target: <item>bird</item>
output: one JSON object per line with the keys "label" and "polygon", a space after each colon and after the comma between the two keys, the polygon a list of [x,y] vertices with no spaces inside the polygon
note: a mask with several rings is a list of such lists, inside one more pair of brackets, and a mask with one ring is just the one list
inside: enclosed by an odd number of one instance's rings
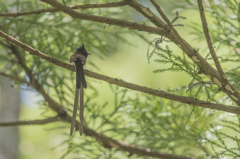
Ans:
{"label": "bird", "polygon": [[75,125],[76,118],[78,106],[79,93],[80,95],[80,119],[79,130],[80,136],[82,136],[83,130],[83,122],[84,104],[84,92],[83,88],[87,89],[87,85],[83,69],[83,67],[86,63],[87,58],[90,53],[88,53],[84,47],[84,44],[81,44],[83,45],[78,48],[77,48],[75,52],[70,58],[70,63],[73,62],[75,63],[76,71],[76,89],[75,93],[74,106],[72,119],[71,123],[70,136],[71,134],[72,136]]}

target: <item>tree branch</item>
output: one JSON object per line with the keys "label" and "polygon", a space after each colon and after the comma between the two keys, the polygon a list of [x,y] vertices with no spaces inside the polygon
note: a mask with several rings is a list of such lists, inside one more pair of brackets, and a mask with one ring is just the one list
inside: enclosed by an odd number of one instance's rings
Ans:
{"label": "tree branch", "polygon": [[[209,108],[223,111],[236,114],[240,114],[240,108],[235,107],[233,106],[229,106],[221,104],[217,104],[206,101],[197,100],[190,97],[186,97],[173,94],[142,86],[141,86],[123,81],[116,78],[112,78],[107,76],[92,72],[88,70],[84,69],[86,76],[97,79],[113,84],[133,90],[160,97],[171,100],[176,101],[194,106],[197,106],[205,108]],[[63,68],[67,69],[71,71],[75,71],[75,67],[71,65],[51,57],[46,55],[43,53],[19,41],[0,31],[0,36],[4,37],[7,41],[29,52],[29,53],[39,57],[47,61]],[[39,91],[43,91],[42,87]]]}
{"label": "tree branch", "polygon": [[38,120],[22,121],[6,122],[0,122],[0,125],[1,127],[14,126],[31,125],[40,125],[49,123],[59,121],[61,121],[61,119],[57,116],[53,117],[51,117],[44,119]]}
{"label": "tree branch", "polygon": [[166,35],[167,33],[165,29],[154,27],[149,26],[144,24],[140,24],[133,22],[126,21],[113,18],[99,16],[86,14],[85,13],[81,13],[73,10],[68,7],[61,4],[53,0],[40,0],[55,7],[59,9],[63,12],[71,16],[71,17],[81,19],[88,20],[96,22],[109,24],[127,28],[142,31],[149,32],[149,33]]}
{"label": "tree branch", "polygon": [[178,33],[175,29],[170,21],[161,9],[159,5],[153,0],[150,0],[150,1],[153,5],[164,20],[170,28],[175,34],[179,34]]}
{"label": "tree branch", "polygon": [[155,26],[166,29],[169,33],[169,30],[167,30],[167,25],[157,16],[148,8],[147,8],[137,1],[135,0],[127,0],[129,6],[130,6],[140,13],[145,17],[151,21]]}
{"label": "tree branch", "polygon": [[[196,159],[193,157],[188,157],[175,155],[154,151],[149,148],[140,147],[127,144],[121,141],[118,141],[106,136],[91,129],[84,125],[84,129],[83,130],[84,134],[93,138],[103,143],[104,147],[111,149],[112,148],[116,148],[116,149],[128,152],[131,154],[136,154],[142,156],[146,156],[159,158],[170,159]],[[13,76],[5,74],[0,72],[0,75],[2,75],[27,84],[30,85],[36,89],[44,98],[47,103],[48,101],[48,105],[53,111],[60,112],[66,112],[62,109],[65,108],[59,104],[52,99],[43,89],[40,89],[43,87],[39,87],[39,85],[35,83],[30,83],[28,82]],[[72,118],[69,114],[65,113],[64,115],[60,114],[59,115],[58,117],[67,122],[70,123]],[[79,121],[76,120],[75,125],[76,130],[79,130]]]}
{"label": "tree branch", "polygon": [[18,81],[22,83],[24,83],[30,85],[32,85],[26,81],[26,80],[15,77],[16,76],[9,75],[3,72],[0,72],[0,75],[7,77],[16,81]]}
{"label": "tree branch", "polygon": [[234,86],[229,83],[226,85],[222,85],[220,81],[221,81],[221,78],[219,74],[201,55],[188,43],[178,34],[174,34],[174,32],[169,32],[169,30],[165,27],[163,27],[167,25],[164,23],[147,8],[143,6],[135,0],[131,0],[127,1],[130,6],[131,6],[141,13],[145,16],[150,18],[150,21],[154,23],[158,28],[148,26],[143,24],[139,24],[117,19],[98,16],[80,13],[72,10],[70,8],[63,5],[53,0],[40,0],[51,5],[59,9],[74,18],[82,19],[103,23],[105,23],[118,26],[124,27],[128,27],[130,29],[134,29],[136,30],[148,32],[160,35],[165,36],[175,43],[178,46],[187,54],[192,61],[198,65],[204,74],[217,84],[223,92],[224,92],[236,103],[240,106],[240,93]]}
{"label": "tree branch", "polygon": [[198,5],[201,19],[202,23],[205,36],[210,52],[213,59],[216,67],[220,75],[221,79],[221,80],[224,84],[228,84],[229,83],[226,78],[222,68],[220,64],[215,51],[212,43],[207,24],[207,21],[205,15],[203,6],[202,1],[203,0],[198,0]]}
{"label": "tree branch", "polygon": [[[97,8],[102,8],[117,7],[124,6],[128,4],[123,0],[123,1],[109,3],[101,4],[89,4],[79,5],[69,6],[70,9],[80,9]],[[16,17],[25,15],[38,14],[49,12],[56,12],[61,11],[61,10],[54,8],[46,8],[48,9],[43,9],[31,11],[25,12],[9,13],[0,13],[0,17]]]}
{"label": "tree branch", "polygon": [[[178,32],[173,30],[173,32],[169,31],[167,35],[165,36],[168,38],[173,42],[188,55],[188,56],[194,63],[198,65],[202,73],[203,73],[215,83],[219,86],[219,88],[229,96],[236,104],[240,106],[240,92],[232,85],[226,80],[225,81],[224,85],[220,82],[222,78],[221,77],[219,73],[199,54],[197,50],[195,49],[178,34]],[[162,25],[153,13],[148,9],[148,10],[142,5],[135,0],[129,0],[128,6],[129,5],[134,8],[140,13],[147,18],[154,24],[159,27],[163,27]],[[167,17],[165,15],[161,10],[157,10],[162,13],[159,14],[165,19],[163,20],[169,21]],[[156,2],[154,5],[154,1],[151,1],[156,8],[157,9],[158,8]],[[143,10],[150,14],[149,15],[144,13],[143,13],[142,9]],[[153,16],[148,16],[151,15]]]}
{"label": "tree branch", "polygon": [[[194,158],[169,154],[168,154],[150,150],[152,149],[125,144],[124,142],[115,140],[104,135],[96,132],[90,129],[86,126],[84,124],[84,128],[83,130],[86,135],[96,139],[98,141],[102,142],[104,146],[105,147],[111,149],[111,148],[115,148],[119,150],[127,151],[131,154],[135,154],[143,156],[147,156],[159,158],[174,159],[174,158],[179,159],[194,159]],[[28,71],[28,76],[32,76],[32,81],[30,82],[25,81],[25,80],[20,80],[23,81],[28,85],[29,85],[36,89],[44,98],[47,103],[48,101],[48,106],[54,111],[58,113],[58,115],[61,119],[70,123],[71,123],[72,117],[62,108],[65,108],[58,103],[53,100],[44,90],[42,85],[40,85],[36,77],[32,75],[32,71],[24,64],[26,63],[21,62],[22,67],[24,68],[27,73]],[[20,52],[11,45],[8,48],[15,54],[18,60],[22,60],[22,58]],[[76,130],[79,130],[79,123],[77,120],[75,123]],[[8,75],[6,76],[14,79],[18,79],[19,78]],[[6,75],[5,73],[1,73],[1,75]]]}

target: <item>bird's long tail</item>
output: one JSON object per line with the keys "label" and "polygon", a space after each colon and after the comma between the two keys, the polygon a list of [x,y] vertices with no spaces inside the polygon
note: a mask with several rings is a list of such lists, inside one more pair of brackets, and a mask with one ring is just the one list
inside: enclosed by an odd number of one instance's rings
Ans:
{"label": "bird's long tail", "polygon": [[76,88],[75,97],[74,103],[74,107],[72,119],[71,124],[70,135],[74,134],[73,133],[73,132],[75,125],[76,118],[78,106],[78,101],[79,97],[80,89]]}
{"label": "bird's long tail", "polygon": [[84,90],[82,85],[81,84],[80,91],[80,114],[79,118],[80,116],[79,130],[80,136],[82,136],[83,130],[83,126],[84,112]]}

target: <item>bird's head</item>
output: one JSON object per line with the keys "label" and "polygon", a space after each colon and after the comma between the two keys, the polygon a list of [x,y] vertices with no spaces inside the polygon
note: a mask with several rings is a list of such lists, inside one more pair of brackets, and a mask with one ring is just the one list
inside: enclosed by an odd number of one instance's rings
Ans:
{"label": "bird's head", "polygon": [[92,55],[89,53],[88,53],[84,47],[84,44],[82,44],[82,47],[81,45],[78,49],[77,47],[75,54],[76,53],[82,54],[87,58],[88,55]]}

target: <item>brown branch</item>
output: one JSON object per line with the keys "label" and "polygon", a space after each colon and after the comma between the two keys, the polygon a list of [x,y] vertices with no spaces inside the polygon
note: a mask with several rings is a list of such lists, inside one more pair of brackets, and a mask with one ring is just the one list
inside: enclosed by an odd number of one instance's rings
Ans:
{"label": "brown branch", "polygon": [[[165,36],[175,43],[176,45],[186,53],[191,60],[199,66],[200,70],[215,83],[219,86],[221,90],[227,94],[235,103],[240,106],[240,93],[234,86],[227,82],[225,85],[221,84],[222,79],[218,72],[200,55],[196,49],[195,49],[179,35],[177,31],[171,32],[167,31],[166,24],[154,14],[152,13],[150,9],[145,7],[135,0],[128,0],[128,5],[135,9],[140,13],[147,18],[154,24],[159,27],[164,28],[165,30],[164,34],[158,34],[164,36]],[[165,16],[165,21],[167,18],[164,13],[161,15]],[[62,8],[67,9],[63,5]],[[82,19],[79,17],[75,17],[80,19]],[[93,20],[89,19],[87,19],[91,21]],[[50,0],[45,0],[48,1],[52,1]],[[56,7],[55,5],[54,3],[54,7]],[[112,25],[116,25],[118,24],[114,24]]]}
{"label": "brown branch", "polygon": [[[43,94],[40,92],[45,92],[44,90],[32,72],[23,61],[23,59],[21,55],[18,51],[13,45],[9,45],[7,48],[11,50],[16,56],[18,60],[18,61],[22,67],[24,69],[30,80],[30,82],[27,82],[26,80],[18,78],[19,77],[13,77],[15,76],[8,75],[2,72],[0,74],[1,75],[8,77],[21,82],[33,87],[40,93],[41,93],[46,101],[50,98],[47,93]],[[49,107],[53,110],[57,112],[61,117],[65,117],[67,113],[66,112],[60,105],[55,102],[56,101],[51,100],[51,103],[49,103]]]}
{"label": "brown branch", "polygon": [[164,23],[157,17],[147,8],[143,6],[135,0],[129,0],[127,1],[130,6],[134,8],[145,16],[150,18],[150,21],[154,23],[158,28],[148,26],[144,24],[139,24],[126,21],[112,18],[97,16],[86,14],[81,13],[74,11],[63,5],[53,0],[40,0],[51,5],[57,8],[66,13],[74,18],[82,19],[103,23],[124,27],[128,27],[130,29],[134,29],[136,30],[148,32],[160,35],[165,36],[175,43],[178,46],[189,56],[193,62],[197,64],[206,76],[208,77],[218,85],[222,91],[226,93],[235,103],[240,106],[240,94],[238,90],[232,85],[229,83],[225,85],[220,84],[221,78],[219,74],[201,55],[188,43],[178,34],[171,32],[169,32],[169,30],[165,28],[166,24]]}
{"label": "brown branch", "polygon": [[202,0],[198,0],[198,5],[201,19],[202,23],[205,36],[208,46],[209,49],[212,57],[214,61],[216,67],[220,75],[221,81],[222,82],[224,83],[222,84],[227,84],[229,83],[226,78],[222,68],[218,59],[212,43],[208,28],[208,26],[204,11],[204,6],[203,8]]}
{"label": "brown branch", "polygon": [[[197,100],[190,97],[186,97],[173,94],[142,86],[126,82],[125,81],[103,75],[89,71],[90,70],[84,70],[85,74],[90,77],[93,78],[105,81],[106,82],[113,84],[133,90],[160,97],[171,100],[176,101],[194,106],[197,106],[205,108],[209,108],[219,110],[236,114],[240,114],[240,108],[235,107],[233,106],[229,106],[221,104],[217,104],[206,101]],[[71,71],[75,71],[75,67],[71,65],[51,57],[46,55],[43,53],[19,41],[0,31],[0,36],[4,37],[7,41],[29,52],[29,53],[39,57],[47,61],[63,68],[67,69]],[[43,91],[42,87],[39,91]]]}
{"label": "brown branch", "polygon": [[59,121],[61,121],[61,119],[57,116],[53,117],[51,117],[44,119],[38,120],[22,121],[6,122],[0,122],[0,125],[1,127],[14,126],[31,125],[40,125],[49,123]]}
{"label": "brown branch", "polygon": [[180,37],[180,36],[176,30],[173,26],[171,22],[164,13],[160,7],[154,0],[150,0],[153,5],[164,20],[172,31],[173,31],[176,36]]}
{"label": "brown branch", "polygon": [[[150,149],[126,144],[125,142],[115,140],[104,135],[96,132],[90,129],[84,125],[83,130],[83,131],[86,135],[96,139],[98,141],[102,142],[103,146],[110,149],[115,148],[119,150],[127,151],[131,154],[135,154],[143,156],[147,156],[159,158],[174,159],[195,159],[191,157],[180,156],[153,151]],[[21,79],[20,81],[21,81],[31,86],[37,90],[44,98],[47,103],[48,101],[48,106],[53,110],[57,112],[59,117],[63,120],[68,122],[71,123],[72,117],[64,110],[62,106],[53,100],[44,90],[42,84],[41,86],[35,76],[32,76],[32,72],[24,63],[20,63],[25,70],[32,77],[32,81],[31,82],[27,82],[27,81]],[[22,60],[21,53],[17,50],[11,45],[8,48],[12,50],[17,57],[18,60]],[[19,78],[8,75],[4,74],[6,73],[1,73],[1,75],[5,75],[10,78],[17,80]],[[77,120],[75,123],[76,130],[79,130],[79,123]]]}
{"label": "brown branch", "polygon": [[135,0],[127,0],[129,6],[130,6],[136,10],[140,13],[145,17],[150,20],[153,24],[161,28],[163,28],[167,30],[167,25],[157,16],[148,8],[147,8],[137,1]]}
{"label": "brown branch", "polygon": [[82,13],[75,11],[66,6],[63,5],[53,0],[40,0],[42,1],[53,6],[54,7],[59,9],[63,12],[71,16],[71,17],[81,19],[88,20],[96,22],[110,24],[110,25],[114,25],[131,29],[148,32],[150,33],[164,35],[164,36],[167,35],[167,31],[165,29],[154,27],[149,26],[144,24],[140,24],[133,22],[126,21],[113,18],[106,17],[93,15]]}
{"label": "brown branch", "polygon": [[[170,32],[168,36],[166,36],[182,49],[189,57],[194,62],[197,64],[207,77],[208,77],[215,83],[219,86],[221,90],[227,94],[233,101],[239,105],[240,105],[240,94],[238,90],[228,82],[226,78],[218,60],[217,57],[215,59],[218,61],[214,63],[219,66],[217,66],[218,72],[214,69],[211,66],[202,56],[185,41],[178,33],[174,28],[169,20],[158,5],[156,3],[154,0],[150,0],[157,10],[172,30],[173,30],[174,34],[172,37]],[[130,0],[135,3],[133,4],[135,5],[130,5],[134,8],[141,8],[142,6],[140,3],[134,2],[136,0]],[[158,20],[153,18],[149,20],[155,24],[155,25],[160,27],[158,23],[154,23]],[[220,81],[224,82],[222,85]],[[225,78],[224,79],[224,80],[221,79]],[[210,35],[209,38],[210,40]],[[216,57],[216,52],[215,55]]]}
{"label": "brown branch", "polygon": [[171,28],[173,32],[174,30],[174,33],[178,33],[177,32],[174,28],[171,22],[170,21],[161,9],[159,5],[153,0],[150,0],[150,1],[153,5],[164,20],[170,28],[170,30]]}
{"label": "brown branch", "polygon": [[[124,6],[128,4],[124,1],[118,1],[120,2],[116,2],[101,4],[89,4],[79,5],[69,6],[70,9],[80,9],[97,8],[102,8],[117,7]],[[49,12],[56,12],[61,11],[61,10],[54,8],[46,8],[48,9],[43,9],[31,11],[25,12],[9,13],[0,13],[0,17],[16,17],[25,15],[38,14]]]}
{"label": "brown branch", "polygon": [[22,83],[24,83],[31,86],[31,83],[28,83],[26,80],[22,79],[19,78],[11,75],[9,75],[3,72],[0,72],[0,75],[7,77],[16,81],[18,81]]}
{"label": "brown branch", "polygon": [[[142,156],[146,156],[159,158],[170,159],[196,159],[193,157],[188,157],[175,155],[154,151],[149,148],[146,148],[127,144],[121,141],[118,141],[106,136],[91,129],[84,125],[84,129],[83,130],[84,134],[93,138],[102,143],[105,147],[110,149],[113,148],[124,151],[128,152],[131,154],[136,154]],[[40,89],[43,87],[39,87],[39,85],[35,83],[30,83],[26,81],[19,79],[18,78],[4,73],[0,73],[0,75],[2,75],[10,78],[27,84],[32,86],[33,87],[44,97],[46,102],[48,102],[48,106],[57,112],[61,112],[65,111],[63,109],[64,107],[59,104],[52,99],[43,89]],[[69,123],[71,123],[71,121],[72,117],[68,114],[67,113],[64,115],[59,115],[60,119],[65,121]],[[79,121],[76,120],[75,125],[76,130],[79,130]]]}
{"label": "brown branch", "polygon": [[147,8],[143,6],[135,0],[127,0],[128,4],[147,17],[149,17],[151,22],[152,22],[157,26],[163,28],[156,28],[148,26],[143,24],[143,25],[126,21],[110,18],[104,17],[85,14],[74,11],[63,5],[53,0],[40,0],[51,5],[57,8],[66,13],[74,18],[82,19],[103,23],[105,23],[118,26],[124,27],[128,27],[130,29],[134,29],[136,30],[148,32],[160,35],[165,36],[175,43],[178,46],[189,56],[193,62],[197,64],[206,76],[208,77],[218,85],[222,91],[226,93],[235,103],[240,106],[240,94],[238,90],[233,86],[229,83],[226,85],[222,85],[220,81],[221,81],[221,78],[219,74],[201,55],[188,43],[178,34],[174,34],[173,32],[169,32],[168,29],[164,29],[166,25],[164,22],[162,25],[162,21],[157,17]]}
{"label": "brown branch", "polygon": [[[207,77],[208,77],[215,83],[219,86],[221,90],[227,94],[233,101],[239,105],[240,105],[240,94],[238,90],[228,82],[225,76],[217,57],[212,45],[210,37],[207,30],[207,35],[208,33],[209,38],[205,38],[210,40],[211,46],[210,52],[212,53],[213,51],[214,55],[213,58],[215,63],[218,70],[218,72],[214,69],[211,66],[202,56],[185,41],[178,33],[174,28],[171,23],[170,21],[160,8],[156,3],[154,0],[150,0],[160,14],[169,26],[173,31],[174,32],[174,36],[167,36],[167,37],[180,47],[191,59],[192,60],[197,64]],[[207,25],[207,23],[206,23],[206,27],[203,28],[207,29]],[[205,17],[204,13],[203,11],[204,19]],[[223,83],[219,82],[221,81],[225,83]],[[205,21],[206,22],[206,18]]]}

